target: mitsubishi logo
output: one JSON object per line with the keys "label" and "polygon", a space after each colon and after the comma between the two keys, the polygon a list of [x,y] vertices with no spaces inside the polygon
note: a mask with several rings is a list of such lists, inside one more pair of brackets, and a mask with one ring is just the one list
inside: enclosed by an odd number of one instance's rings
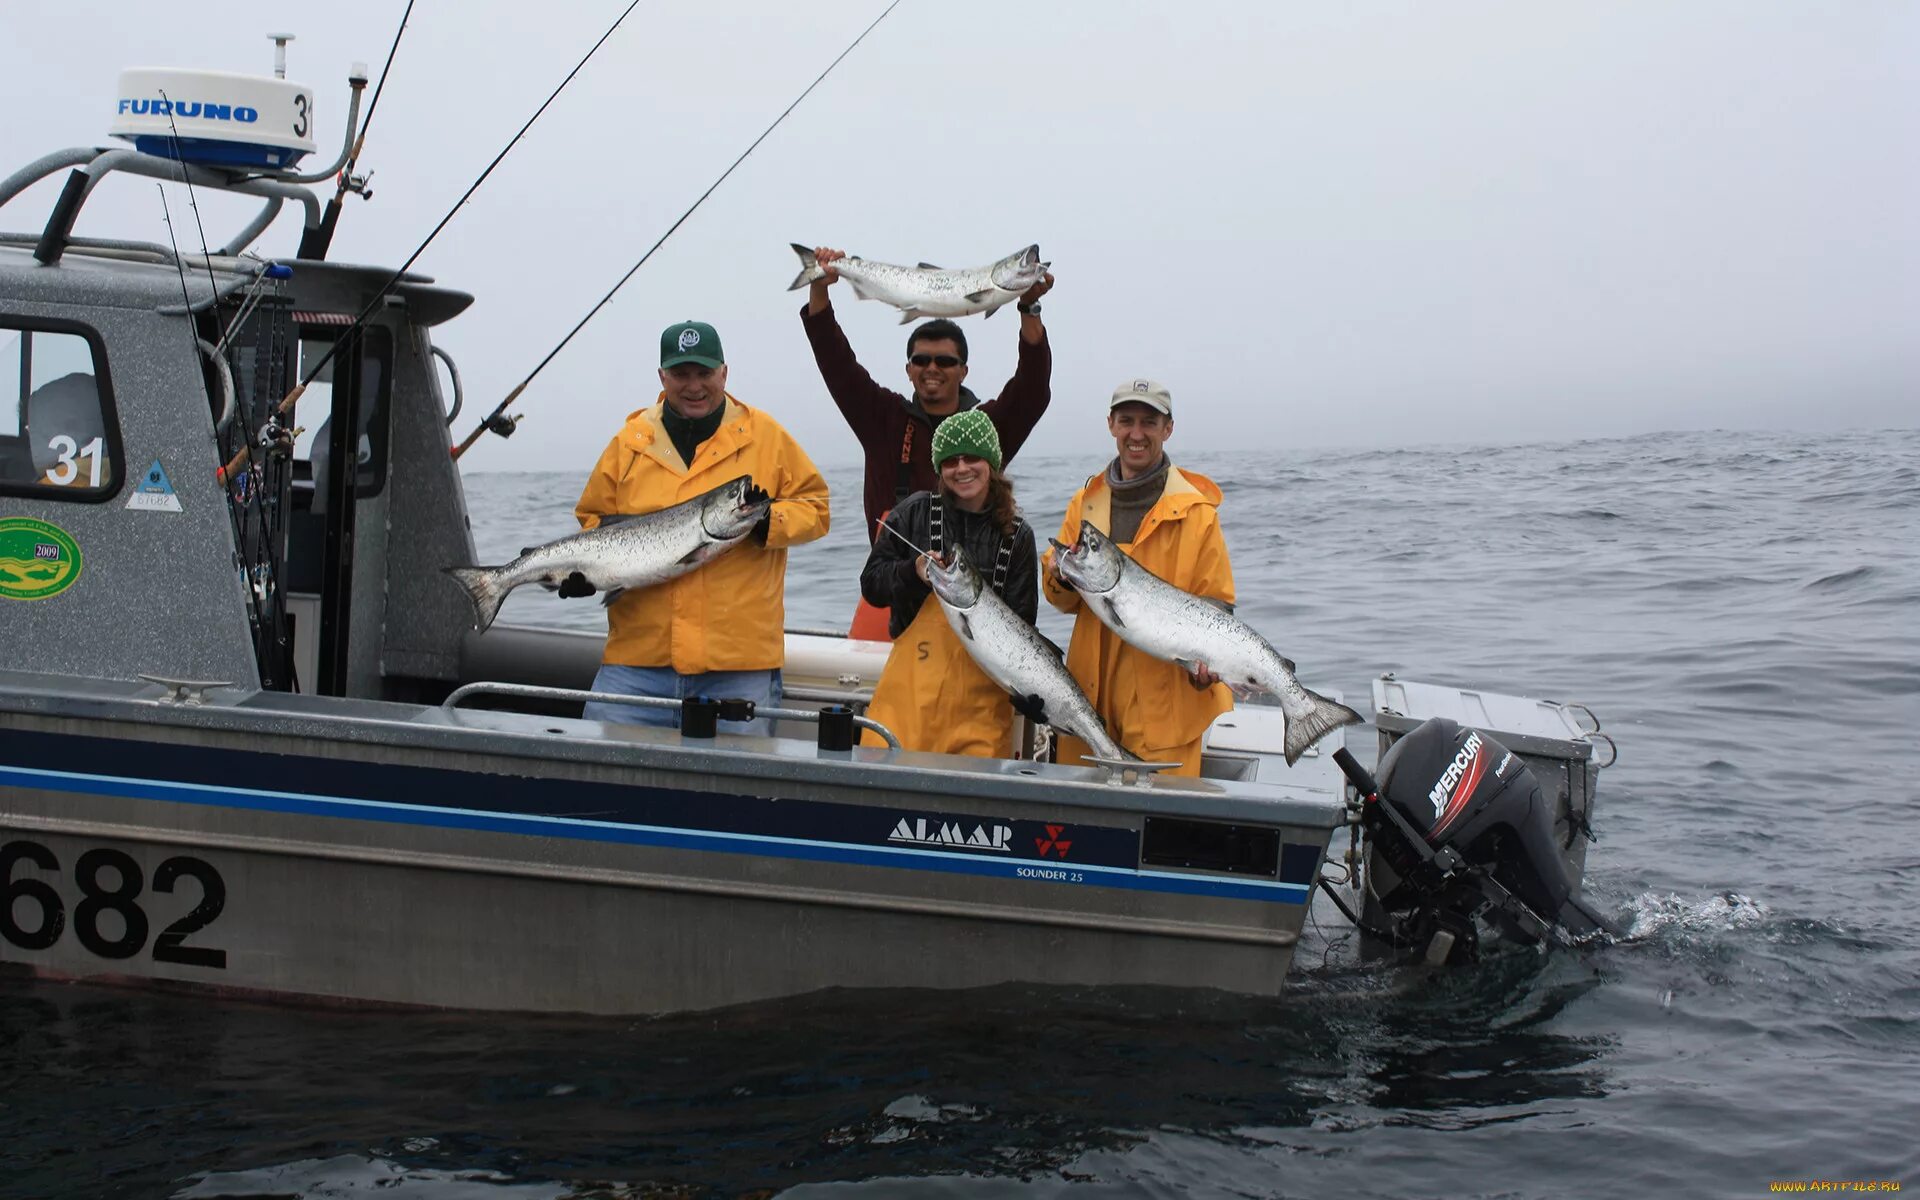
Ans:
{"label": "mitsubishi logo", "polygon": [[1036,849],[1039,856],[1044,858],[1050,854],[1059,859],[1065,859],[1072,844],[1071,840],[1062,840],[1060,836],[1067,828],[1062,825],[1046,825],[1046,838],[1035,838]]}

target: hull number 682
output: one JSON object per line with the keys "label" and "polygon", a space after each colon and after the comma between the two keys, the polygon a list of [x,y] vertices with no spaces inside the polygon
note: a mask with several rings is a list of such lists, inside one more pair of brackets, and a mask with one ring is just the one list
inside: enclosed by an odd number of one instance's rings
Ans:
{"label": "hull number 682", "polygon": [[[56,854],[45,844],[19,839],[0,845],[0,938],[22,949],[40,951],[56,946],[71,920],[72,932],[86,950],[104,959],[131,959],[147,947],[152,925],[139,900],[147,883],[139,863],[127,853],[111,848],[88,849],[75,858],[71,875],[81,898],[69,908],[57,888],[25,867],[57,875],[62,870]],[[151,941],[152,960],[218,969],[227,967],[226,950],[188,942],[189,937],[200,933],[222,913],[226,897],[225,883],[212,865],[194,856],[172,856],[158,864],[150,884],[154,892],[171,894],[183,879],[197,885],[200,900],[191,911],[166,926]],[[117,920],[101,921],[104,913],[112,913]]]}

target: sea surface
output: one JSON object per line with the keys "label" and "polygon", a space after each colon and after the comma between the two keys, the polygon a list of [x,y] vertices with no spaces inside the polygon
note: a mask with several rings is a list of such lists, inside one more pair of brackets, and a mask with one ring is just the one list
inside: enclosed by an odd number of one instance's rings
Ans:
{"label": "sea surface", "polygon": [[[1920,1187],[1920,431],[1824,436],[1694,433],[1558,443],[1359,452],[1201,453],[1177,460],[1218,480],[1243,614],[1300,664],[1303,677],[1360,701],[1379,672],[1589,704],[1620,749],[1601,777],[1587,894],[1631,930],[1625,943],[1567,953],[1512,952],[1450,971],[1361,965],[1332,910],[1317,909],[1286,997],[1264,1002],[1199,991],[830,992],[715,1013],[640,1020],[318,1010],[70,985],[0,982],[0,1196],[541,1198],[574,1197],[1748,1197],[1807,1182]],[[483,562],[570,530],[579,474],[474,474],[466,483]],[[836,530],[790,556],[788,624],[844,628],[863,555],[856,468],[833,471]],[[1037,530],[1049,532],[1096,458],[1018,461],[1019,496]],[[505,620],[599,627],[600,608],[522,590]],[[811,445],[845,433],[796,430]]]}

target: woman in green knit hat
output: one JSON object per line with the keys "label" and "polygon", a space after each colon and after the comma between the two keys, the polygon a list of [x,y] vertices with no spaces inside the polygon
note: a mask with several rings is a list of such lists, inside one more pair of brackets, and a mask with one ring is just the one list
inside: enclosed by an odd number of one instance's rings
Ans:
{"label": "woman in green knit hat", "polygon": [[[1012,756],[1013,711],[1009,696],[978,667],[953,632],[927,584],[923,549],[943,559],[960,546],[993,589],[1029,623],[1037,613],[1037,561],[1033,532],[1015,510],[1012,485],[1001,472],[1002,454],[996,427],[985,413],[973,408],[948,417],[936,428],[930,448],[939,479],[936,493],[916,492],[895,505],[873,545],[860,580],[866,601],[891,610],[889,632],[895,641],[866,715],[893,730],[905,749],[1004,758]],[[876,735],[866,734],[867,744],[881,745]]]}

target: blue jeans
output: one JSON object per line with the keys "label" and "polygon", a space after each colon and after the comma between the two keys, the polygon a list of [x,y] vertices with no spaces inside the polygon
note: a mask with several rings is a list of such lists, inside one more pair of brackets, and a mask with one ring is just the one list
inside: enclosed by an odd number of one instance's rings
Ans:
{"label": "blue jeans", "polygon": [[[636,667],[602,663],[591,687],[595,692],[680,699],[703,695],[716,699],[747,699],[762,707],[779,707],[784,696],[780,669],[712,672],[689,675],[677,673],[671,667]],[[664,728],[678,728],[680,715],[678,709],[590,702],[584,706],[583,719]],[[720,721],[718,732],[771,736],[771,721],[762,717],[749,722]]]}

